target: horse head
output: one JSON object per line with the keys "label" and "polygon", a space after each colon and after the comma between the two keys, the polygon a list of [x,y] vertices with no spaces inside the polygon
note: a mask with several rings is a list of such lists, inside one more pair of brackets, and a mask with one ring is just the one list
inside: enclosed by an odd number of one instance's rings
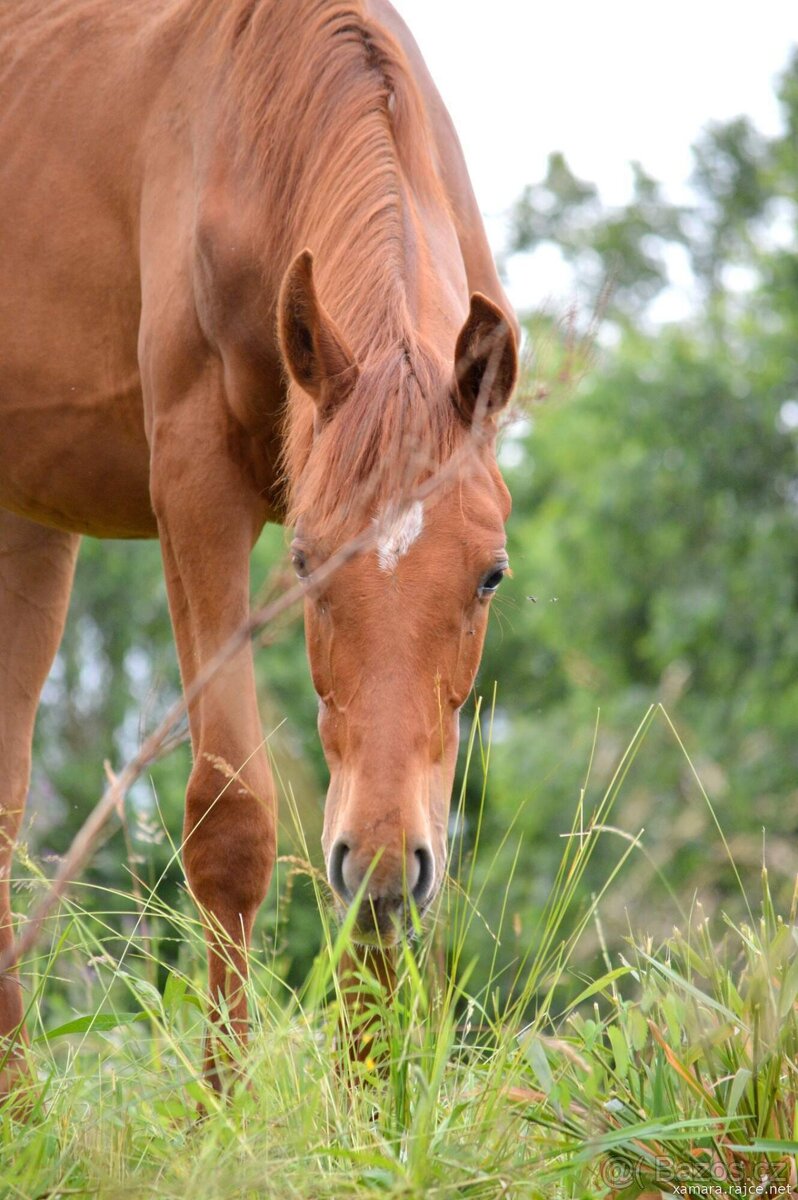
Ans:
{"label": "horse head", "polygon": [[[509,401],[517,375],[516,340],[504,314],[487,298],[475,292],[464,324],[445,354],[432,355],[433,368],[413,380],[421,405],[445,404],[449,443],[445,462],[425,469],[418,444],[402,426],[402,407],[394,403],[382,418],[400,423],[394,439],[385,442],[402,463],[371,463],[372,491],[353,474],[349,483],[367,494],[366,505],[339,504],[360,515],[360,522],[331,522],[321,517],[298,479],[292,562],[306,586],[305,612],[306,640],[313,682],[319,697],[319,731],[330,774],[322,843],[329,881],[340,903],[347,906],[366,881],[355,934],[362,940],[388,939],[410,918],[410,899],[422,913],[433,900],[445,875],[448,816],[459,738],[459,712],[473,685],[482,652],[491,600],[509,568],[504,529],[511,502],[495,460],[496,417]],[[387,404],[316,295],[311,256],[305,251],[288,269],[279,300],[280,347],[292,381],[315,405],[303,475],[314,472],[322,487],[342,487],[329,465],[337,453],[337,467],[368,416]],[[372,530],[370,545],[318,584],[313,575],[357,528]],[[345,422],[348,405],[359,405],[364,420]]]}

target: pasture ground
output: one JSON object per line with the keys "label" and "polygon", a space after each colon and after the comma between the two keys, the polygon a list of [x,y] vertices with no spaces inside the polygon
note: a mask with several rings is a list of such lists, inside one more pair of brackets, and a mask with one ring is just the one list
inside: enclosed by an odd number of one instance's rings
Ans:
{"label": "pasture ground", "polygon": [[[0,1111],[0,1195],[16,1199],[75,1197],[239,1200],[272,1197],[318,1200],[367,1197],[523,1197],[532,1200],[628,1200],[677,1195],[786,1195],[797,1190],[798,1114],[798,901],[784,914],[775,912],[766,870],[746,921],[712,928],[696,906],[687,925],[659,945],[634,938],[589,979],[570,968],[573,952],[586,928],[600,929],[601,892],[584,903],[579,887],[629,766],[645,734],[647,715],[608,792],[588,818],[580,802],[543,918],[512,981],[495,966],[479,979],[464,955],[469,926],[480,919],[478,895],[468,895],[469,865],[459,863],[461,884],[446,887],[435,924],[448,931],[446,971],[435,933],[400,947],[398,996],[390,1007],[366,970],[361,974],[362,1014],[352,1031],[364,1061],[353,1062],[342,1050],[336,966],[349,947],[349,928],[329,922],[321,883],[315,877],[323,938],[316,962],[300,989],[282,983],[275,958],[255,953],[250,984],[254,1032],[247,1054],[239,1056],[230,1094],[219,1100],[200,1080],[197,1067],[206,1022],[203,998],[204,957],[200,924],[190,911],[164,910],[155,895],[110,893],[78,886],[64,903],[43,950],[25,966],[32,1080],[25,1102]],[[45,883],[40,870],[22,855],[16,907],[34,900]],[[636,841],[631,839],[604,887],[610,888]],[[283,864],[284,889],[301,863]]]}

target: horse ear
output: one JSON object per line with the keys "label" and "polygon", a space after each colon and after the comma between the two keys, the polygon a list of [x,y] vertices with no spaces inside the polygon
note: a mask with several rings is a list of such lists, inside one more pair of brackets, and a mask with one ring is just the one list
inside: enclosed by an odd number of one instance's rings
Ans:
{"label": "horse ear", "polygon": [[313,255],[306,249],[300,253],[287,270],[281,288],[278,306],[278,334],[284,361],[294,381],[315,400],[323,416],[327,418],[351,391],[359,374],[357,365],[338,329],[318,299],[313,278]]}
{"label": "horse ear", "polygon": [[481,293],[475,292],[471,297],[469,315],[457,339],[455,355],[456,404],[461,415],[468,424],[495,416],[507,405],[516,383],[518,372],[518,360],[515,335],[505,314],[494,303]]}

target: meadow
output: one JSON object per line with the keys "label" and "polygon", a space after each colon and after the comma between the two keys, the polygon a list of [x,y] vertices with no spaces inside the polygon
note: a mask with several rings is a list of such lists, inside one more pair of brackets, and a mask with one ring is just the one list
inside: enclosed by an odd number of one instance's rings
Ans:
{"label": "meadow", "polygon": [[[28,1004],[30,1085],[0,1116],[0,1190],[8,1197],[308,1197],[518,1197],[583,1200],[681,1195],[783,1195],[796,1185],[798,1062],[798,892],[788,913],[776,912],[766,868],[759,879],[737,877],[748,918],[711,923],[696,904],[667,938],[657,942],[630,931],[621,952],[604,951],[589,975],[577,952],[586,929],[601,936],[603,901],[621,882],[626,861],[644,850],[640,839],[628,835],[599,891],[584,899],[584,876],[599,844],[614,833],[613,812],[653,725],[672,726],[665,710],[652,706],[646,713],[603,794],[591,802],[589,775],[580,794],[541,918],[508,979],[497,952],[514,918],[514,879],[474,885],[481,847],[451,863],[450,879],[429,928],[399,948],[397,993],[390,1004],[366,963],[356,969],[357,1011],[343,1001],[341,960],[351,952],[350,923],[330,919],[325,884],[306,856],[290,855],[279,866],[276,925],[257,943],[250,985],[254,1031],[247,1051],[231,1046],[227,1094],[218,1097],[204,1084],[198,1066],[205,1024],[202,929],[189,904],[163,905],[157,889],[75,886],[23,973]],[[279,966],[282,938],[290,935],[291,891],[299,876],[312,884],[318,906],[319,951],[300,986],[288,987]],[[480,923],[484,886],[502,887],[501,920],[486,932],[496,952],[480,964],[467,957],[469,929]],[[466,778],[489,779],[491,746],[475,720],[468,743]],[[24,908],[47,886],[41,865],[24,855],[16,893]],[[702,793],[720,844],[728,846],[710,798]]]}

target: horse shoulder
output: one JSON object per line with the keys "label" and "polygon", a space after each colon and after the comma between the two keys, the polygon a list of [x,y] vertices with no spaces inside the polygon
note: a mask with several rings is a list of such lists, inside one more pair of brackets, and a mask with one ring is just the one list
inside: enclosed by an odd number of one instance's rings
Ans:
{"label": "horse shoulder", "polygon": [[[241,236],[236,222],[223,220],[223,210],[210,201],[206,207],[204,184],[197,195],[187,191],[184,212],[175,207],[171,220],[158,220],[144,246],[142,267],[143,301],[139,346],[146,425],[155,467],[187,452],[187,471],[214,471],[224,458],[234,462],[243,485],[261,496],[267,519],[280,519],[279,458],[283,390],[282,373],[273,349],[274,303],[269,304],[267,289],[255,285],[257,266],[245,267]],[[169,486],[170,469],[166,467],[166,479],[152,480],[155,487]]]}

